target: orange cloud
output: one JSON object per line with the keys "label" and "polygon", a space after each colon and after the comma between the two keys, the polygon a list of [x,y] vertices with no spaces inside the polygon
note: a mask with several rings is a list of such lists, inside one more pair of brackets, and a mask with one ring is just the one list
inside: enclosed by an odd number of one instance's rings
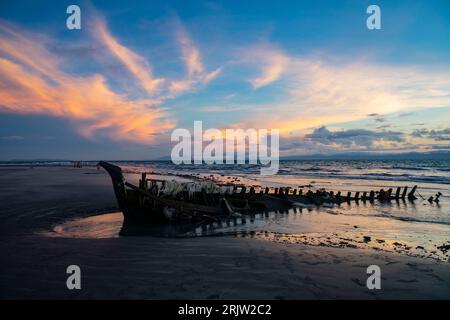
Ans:
{"label": "orange cloud", "polygon": [[[236,126],[246,128],[278,128],[283,135],[308,132],[314,127],[363,119],[370,113],[386,114],[409,111],[413,109],[450,106],[450,97],[447,92],[450,87],[450,69],[414,66],[385,65],[368,61],[357,61],[350,63],[331,63],[319,58],[288,56],[283,52],[272,47],[272,50],[252,49],[251,53],[257,52],[258,61],[267,61],[261,65],[262,74],[251,81],[254,87],[260,87],[276,80],[280,82],[279,96],[284,98],[265,104],[240,106],[235,104],[234,108],[247,107],[251,112],[251,116],[241,120]],[[280,64],[273,61],[284,61],[285,65],[282,69]]]}
{"label": "orange cloud", "polygon": [[266,86],[279,79],[283,74],[288,66],[289,61],[289,57],[280,51],[273,48],[269,46],[265,45],[265,46],[253,48],[251,51],[252,53],[252,59],[256,59],[261,66],[261,74],[257,77],[249,81],[255,89],[257,89]]}
{"label": "orange cloud", "polygon": [[[105,136],[117,140],[124,140],[142,143],[151,143],[157,135],[173,127],[174,123],[159,105],[160,101],[156,99],[131,99],[125,94],[120,94],[111,89],[102,75],[79,76],[71,75],[63,71],[62,66],[63,61],[46,49],[47,40],[36,34],[28,34],[6,24],[0,23],[0,111],[24,114],[43,114],[55,116],[72,120],[81,134],[86,137]],[[141,73],[136,70],[145,62],[127,49],[121,46],[105,30],[102,36],[110,42],[111,47],[133,73],[138,77],[148,90],[153,90],[158,81],[151,78],[151,73],[145,72]]]}

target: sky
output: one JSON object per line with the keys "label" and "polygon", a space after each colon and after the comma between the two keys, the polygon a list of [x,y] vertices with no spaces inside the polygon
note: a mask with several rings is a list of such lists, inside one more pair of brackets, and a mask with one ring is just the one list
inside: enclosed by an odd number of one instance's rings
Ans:
{"label": "sky", "polygon": [[[349,152],[388,153],[450,151],[450,1],[374,1],[355,0],[335,1],[234,1],[49,1],[1,0],[0,5],[0,160],[24,159],[143,160],[167,157],[173,145],[169,137],[175,128],[193,129],[194,120],[202,120],[204,128],[280,129],[280,155],[336,154]],[[81,10],[81,30],[69,30],[66,26],[67,6],[77,4]],[[377,4],[381,10],[381,30],[369,30],[366,26],[367,6]]]}

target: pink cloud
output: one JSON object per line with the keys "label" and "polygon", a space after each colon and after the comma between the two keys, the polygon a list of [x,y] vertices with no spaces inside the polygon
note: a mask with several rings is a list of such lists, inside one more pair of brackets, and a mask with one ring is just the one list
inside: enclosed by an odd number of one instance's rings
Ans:
{"label": "pink cloud", "polygon": [[[1,22],[0,32],[0,111],[24,114],[43,114],[55,116],[67,119],[74,123],[78,131],[85,137],[105,136],[117,140],[124,140],[142,143],[151,143],[155,141],[155,136],[173,127],[175,123],[159,105],[159,101],[146,98],[138,99],[130,99],[127,94],[117,93],[108,86],[106,79],[103,75],[97,74],[86,76],[78,76],[69,74],[63,71],[63,61],[49,51],[46,47],[48,40],[39,35],[27,33]],[[117,50],[118,54],[128,65],[131,70],[143,61],[126,49],[110,38],[111,44]],[[148,73],[138,73],[139,80],[145,81],[148,89],[153,88],[155,83]]]}

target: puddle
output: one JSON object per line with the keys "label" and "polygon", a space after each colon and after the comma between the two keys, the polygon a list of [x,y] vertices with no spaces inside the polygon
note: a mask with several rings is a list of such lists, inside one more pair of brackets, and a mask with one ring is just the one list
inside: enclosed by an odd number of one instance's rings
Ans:
{"label": "puddle", "polygon": [[61,224],[54,226],[52,231],[47,233],[47,235],[58,237],[73,238],[95,238],[99,239],[104,238],[115,238],[119,236],[123,223],[123,216],[121,212],[98,215],[79,219],[69,220]]}

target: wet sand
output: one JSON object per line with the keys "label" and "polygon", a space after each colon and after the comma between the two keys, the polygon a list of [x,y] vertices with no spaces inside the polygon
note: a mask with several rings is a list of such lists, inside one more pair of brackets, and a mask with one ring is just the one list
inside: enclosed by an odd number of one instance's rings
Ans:
{"label": "wet sand", "polygon": [[[1,230],[0,253],[2,257],[0,271],[0,298],[5,299],[102,299],[275,299],[331,299],[335,298],[378,299],[450,299],[450,263],[363,248],[338,248],[285,241],[269,241],[259,238],[226,236],[186,238],[181,239],[144,236],[105,238],[83,238],[55,237],[44,234],[65,221],[92,216],[97,213],[118,211],[109,178],[104,172],[91,168],[82,169],[49,167],[45,168],[0,168],[0,208]],[[66,290],[66,267],[71,264],[80,265],[82,272],[82,290]],[[382,290],[367,290],[366,285],[366,267],[373,264],[380,265],[382,276]]]}

